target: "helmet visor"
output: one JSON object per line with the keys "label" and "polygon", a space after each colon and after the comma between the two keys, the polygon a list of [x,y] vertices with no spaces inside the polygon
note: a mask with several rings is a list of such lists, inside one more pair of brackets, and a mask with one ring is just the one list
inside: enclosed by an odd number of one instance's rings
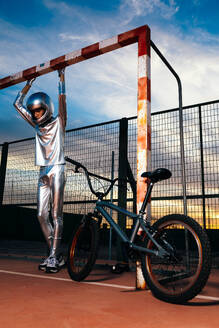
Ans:
{"label": "helmet visor", "polygon": [[46,110],[45,109],[41,107],[36,107],[38,108],[32,108],[32,111],[31,112],[33,120],[39,120],[44,115]]}
{"label": "helmet visor", "polygon": [[40,125],[45,123],[47,121],[52,117],[54,111],[54,107],[52,102],[49,96],[46,94],[42,92],[37,92],[39,93],[35,93],[30,96],[27,101],[27,108],[30,112],[35,112],[37,108],[38,109],[40,108],[45,110],[44,115],[40,116],[42,117],[37,119],[34,117],[38,116],[38,115],[37,111],[36,114],[33,113],[32,116],[35,123]]}

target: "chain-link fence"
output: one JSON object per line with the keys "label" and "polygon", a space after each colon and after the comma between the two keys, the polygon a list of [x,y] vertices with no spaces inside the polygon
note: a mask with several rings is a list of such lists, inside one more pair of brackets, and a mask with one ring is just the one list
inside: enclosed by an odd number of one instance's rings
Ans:
{"label": "chain-link fence", "polygon": [[[219,108],[219,102],[216,101],[192,106],[188,106],[183,109],[187,197],[188,214],[194,218],[203,226],[209,229],[219,229],[219,204],[218,200],[219,194],[219,124],[218,120]],[[172,171],[172,179],[156,184],[152,197],[152,219],[157,218],[169,213],[183,213],[183,202],[181,176],[180,143],[179,128],[179,113],[177,108],[162,112],[152,113],[152,169],[159,167],[166,167]],[[121,132],[121,119],[105,123],[67,131],[65,142],[65,154],[86,166],[90,172],[109,178],[119,176],[119,167]],[[35,209],[37,188],[38,168],[34,166],[34,138],[12,142],[0,145],[1,167],[0,188],[2,205],[11,205]],[[66,181],[64,212],[76,214],[90,211],[94,204],[94,199],[89,190],[85,177],[81,174],[74,173],[71,166],[67,163],[66,168],[67,183]],[[137,138],[136,117],[128,118],[127,131],[122,131],[128,135],[127,156],[134,177],[136,177],[136,143]],[[128,184],[127,197],[127,207],[132,210],[133,202],[133,194]],[[94,178],[93,182],[96,189],[104,188],[106,181]],[[114,186],[113,199],[117,203],[118,195],[118,188]],[[127,220],[128,227],[132,224]],[[4,177],[4,166],[6,170]]]}

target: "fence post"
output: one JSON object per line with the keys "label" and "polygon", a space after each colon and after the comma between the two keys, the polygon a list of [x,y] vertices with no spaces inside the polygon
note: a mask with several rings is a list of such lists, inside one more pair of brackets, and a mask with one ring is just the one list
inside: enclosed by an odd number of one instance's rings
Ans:
{"label": "fence post", "polygon": [[201,106],[199,106],[199,123],[200,141],[200,148],[201,166],[201,175],[202,189],[203,213],[203,228],[206,229],[206,210],[205,193],[205,182],[204,165],[204,160],[203,145],[203,141],[202,124],[202,115]]}
{"label": "fence post", "polygon": [[[108,259],[111,260],[112,258],[112,227],[110,224],[109,233],[109,242]],[[115,179],[114,178],[114,151],[112,151],[112,155],[111,168],[111,180]],[[111,190],[110,197],[110,201],[113,202],[113,187]],[[110,209],[110,216],[112,216],[112,209]]]}
{"label": "fence post", "polygon": [[[119,178],[118,185],[118,206],[123,208],[126,209],[127,203],[127,163],[128,141],[128,122],[127,118],[123,118],[120,120],[119,137],[119,157],[118,178]],[[121,261],[125,260],[121,245],[121,242],[119,238],[117,238],[117,244],[116,242],[117,252],[117,261]],[[121,228],[125,230],[126,228],[126,216],[121,213],[118,213],[118,224]]]}
{"label": "fence post", "polygon": [[137,213],[137,193],[136,182],[132,171],[128,160],[127,161],[127,177],[131,187],[133,195],[133,212],[136,213]]}
{"label": "fence post", "polygon": [[2,206],[3,200],[4,190],[5,180],[7,164],[8,148],[8,144],[6,141],[3,145],[2,150],[1,160],[0,171],[0,207]]}

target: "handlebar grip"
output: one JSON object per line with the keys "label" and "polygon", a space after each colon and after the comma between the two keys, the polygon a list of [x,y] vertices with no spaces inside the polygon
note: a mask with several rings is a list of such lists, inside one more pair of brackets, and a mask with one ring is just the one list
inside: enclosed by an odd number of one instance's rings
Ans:
{"label": "handlebar grip", "polygon": [[66,156],[63,158],[68,162],[69,162],[74,165],[78,167],[83,167],[83,165],[76,161],[71,159],[72,158],[70,158]]}

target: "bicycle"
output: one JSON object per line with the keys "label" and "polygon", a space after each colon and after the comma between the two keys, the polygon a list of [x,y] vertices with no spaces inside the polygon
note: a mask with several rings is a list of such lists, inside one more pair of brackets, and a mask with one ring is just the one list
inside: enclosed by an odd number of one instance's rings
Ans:
{"label": "bicycle", "polygon": [[[159,168],[151,172],[144,172],[141,176],[149,182],[146,194],[140,210],[138,214],[130,212],[110,202],[103,199],[109,192],[118,179],[111,180],[110,187],[104,192],[96,192],[93,188],[90,177],[91,174],[85,166],[65,156],[65,160],[75,166],[75,172],[79,172],[80,167],[84,172],[87,179],[90,190],[97,198],[96,204],[93,212],[83,216],[82,220],[76,228],[69,243],[67,263],[68,272],[72,280],[80,281],[86,278],[89,274],[94,266],[98,251],[99,231],[103,216],[120,238],[127,252],[128,257],[132,260],[141,260],[142,272],[147,285],[154,296],[161,300],[173,303],[182,304],[194,298],[204,287],[208,279],[211,268],[211,251],[209,241],[206,233],[195,220],[187,216],[179,214],[172,214],[164,216],[151,225],[149,220],[145,219],[145,210],[148,204],[154,184],[160,181],[170,178],[172,174],[168,169],[163,168]],[[106,210],[106,208],[114,210],[132,218],[134,223],[130,239],[126,234],[118,225]],[[141,235],[137,234],[141,227]]]}

